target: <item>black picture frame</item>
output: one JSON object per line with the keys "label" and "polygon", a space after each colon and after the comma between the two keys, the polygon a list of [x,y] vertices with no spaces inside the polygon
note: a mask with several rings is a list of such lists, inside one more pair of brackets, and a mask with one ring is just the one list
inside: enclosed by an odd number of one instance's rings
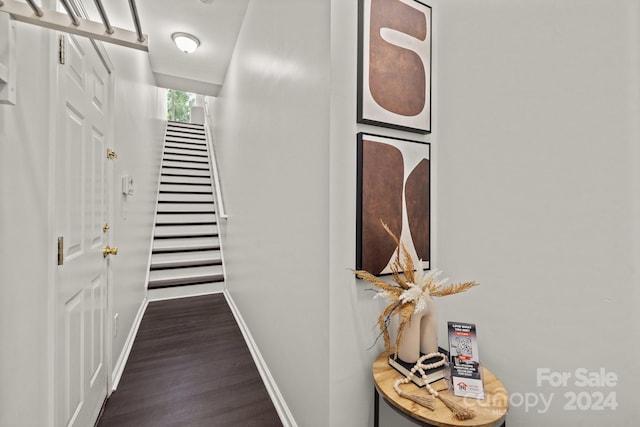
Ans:
{"label": "black picture frame", "polygon": [[374,275],[383,275],[392,273],[389,266],[395,258],[396,244],[381,225],[382,220],[405,246],[413,258],[417,268],[430,269],[431,245],[431,148],[429,143],[360,132],[357,136],[356,269],[365,270]]}
{"label": "black picture frame", "polygon": [[431,132],[432,8],[418,0],[358,0],[358,85],[357,122],[426,134]]}

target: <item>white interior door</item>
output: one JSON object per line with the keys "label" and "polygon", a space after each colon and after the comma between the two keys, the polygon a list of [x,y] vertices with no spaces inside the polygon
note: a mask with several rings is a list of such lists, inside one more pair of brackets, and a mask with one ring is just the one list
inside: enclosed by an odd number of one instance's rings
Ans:
{"label": "white interior door", "polygon": [[107,299],[108,258],[103,257],[102,249],[108,242],[108,231],[103,231],[103,225],[108,218],[106,139],[108,130],[109,74],[93,46],[86,38],[66,34],[61,36],[64,40],[64,64],[59,65],[58,76],[57,133],[55,151],[55,199],[56,213],[55,220],[57,235],[64,238],[62,264],[57,267],[54,318],[55,338],[55,426],[93,426],[107,393],[107,365],[105,361],[105,326]]}

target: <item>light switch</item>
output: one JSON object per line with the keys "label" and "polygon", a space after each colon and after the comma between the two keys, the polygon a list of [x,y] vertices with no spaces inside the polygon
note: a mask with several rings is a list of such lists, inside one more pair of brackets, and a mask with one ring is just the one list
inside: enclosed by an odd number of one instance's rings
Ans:
{"label": "light switch", "polygon": [[131,176],[127,175],[123,176],[122,177],[122,193],[125,195],[133,195],[134,190],[133,179]]}

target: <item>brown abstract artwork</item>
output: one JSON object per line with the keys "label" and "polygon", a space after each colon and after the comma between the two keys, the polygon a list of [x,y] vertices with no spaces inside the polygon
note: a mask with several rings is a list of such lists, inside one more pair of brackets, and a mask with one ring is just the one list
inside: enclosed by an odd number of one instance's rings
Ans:
{"label": "brown abstract artwork", "polygon": [[358,133],[357,220],[356,228],[357,232],[356,268],[365,270],[377,275],[390,273],[389,265],[395,257],[396,245],[381,225],[382,220],[405,245],[415,260],[422,260],[422,265],[416,267],[429,268],[430,264],[430,145],[413,141]]}
{"label": "brown abstract artwork", "polygon": [[430,132],[431,124],[431,8],[415,0],[359,0],[359,47],[358,122],[373,124],[425,133]]}

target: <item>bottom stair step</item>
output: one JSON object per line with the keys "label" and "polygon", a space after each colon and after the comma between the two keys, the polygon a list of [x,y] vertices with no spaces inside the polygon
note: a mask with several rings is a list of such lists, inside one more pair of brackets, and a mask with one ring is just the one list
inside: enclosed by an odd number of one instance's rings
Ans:
{"label": "bottom stair step", "polygon": [[222,266],[217,265],[215,266],[206,266],[183,268],[179,268],[164,270],[154,270],[150,272],[148,287],[149,289],[167,287],[219,282],[224,281]]}

